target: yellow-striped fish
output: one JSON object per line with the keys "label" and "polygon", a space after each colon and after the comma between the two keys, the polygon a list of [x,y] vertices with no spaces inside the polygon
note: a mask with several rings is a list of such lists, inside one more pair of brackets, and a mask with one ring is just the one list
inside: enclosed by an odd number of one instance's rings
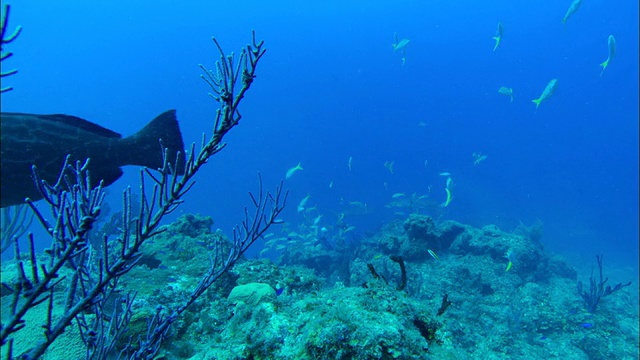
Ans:
{"label": "yellow-striped fish", "polygon": [[498,26],[496,32],[496,37],[495,35],[492,39],[496,40],[495,41],[495,45],[493,49],[493,51],[494,53],[500,44],[503,34],[504,30],[503,26],[500,21],[498,24]]}
{"label": "yellow-striped fish", "polygon": [[540,97],[537,99],[532,100],[536,105],[536,109],[539,107],[540,103],[552,96],[555,91],[557,87],[558,81],[557,79],[552,79],[548,83]]}
{"label": "yellow-striped fish", "polygon": [[580,7],[582,3],[582,0],[573,0],[562,21],[563,25],[568,19],[568,18],[576,12],[577,12]]}
{"label": "yellow-striped fish", "polygon": [[296,166],[287,170],[285,177],[287,179],[291,178],[297,171],[304,170],[301,165],[301,162],[299,162]]}
{"label": "yellow-striped fish", "polygon": [[616,41],[613,35],[609,35],[608,40],[608,59],[599,65],[603,68],[600,75],[601,77],[603,73],[609,64],[610,61],[615,57],[616,51]]}

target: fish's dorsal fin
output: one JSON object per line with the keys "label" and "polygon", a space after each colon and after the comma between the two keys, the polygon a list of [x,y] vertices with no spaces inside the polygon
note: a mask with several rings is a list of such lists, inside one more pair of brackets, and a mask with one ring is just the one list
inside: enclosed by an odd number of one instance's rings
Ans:
{"label": "fish's dorsal fin", "polygon": [[121,134],[113,131],[91,122],[75,116],[60,114],[54,114],[50,115],[38,115],[43,120],[45,120],[64,124],[78,128],[106,137],[111,138],[122,138]]}

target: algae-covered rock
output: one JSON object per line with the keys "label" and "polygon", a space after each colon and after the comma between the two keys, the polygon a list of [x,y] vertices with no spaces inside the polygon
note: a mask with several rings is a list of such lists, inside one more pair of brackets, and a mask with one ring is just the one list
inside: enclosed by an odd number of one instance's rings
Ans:
{"label": "algae-covered rock", "polygon": [[262,283],[267,284],[276,289],[282,289],[285,294],[309,293],[309,292],[320,289],[322,282],[321,278],[316,275],[312,269],[297,265],[282,267],[275,264],[270,259],[250,259],[235,265],[231,272],[237,275],[236,283],[239,285],[253,283]]}
{"label": "algae-covered rock", "polygon": [[263,302],[270,302],[275,300],[276,296],[275,290],[267,284],[261,283],[248,283],[250,284],[240,285],[234,287],[228,297],[229,302],[232,303],[244,302],[248,305],[256,305]]}
{"label": "algae-covered rock", "polygon": [[569,279],[573,280],[577,280],[577,273],[576,269],[572,266],[563,258],[558,255],[550,255],[548,265],[550,272],[559,276]]}
{"label": "algae-covered rock", "polygon": [[404,229],[409,238],[414,241],[425,240],[438,236],[439,234],[434,221],[430,216],[421,215],[415,214],[411,214],[404,224]]}
{"label": "algae-covered rock", "polygon": [[206,353],[196,354],[192,359],[249,359],[281,359],[285,360],[302,359],[422,359],[430,346],[413,321],[417,318],[425,318],[426,311],[421,302],[413,300],[380,281],[374,281],[367,287],[346,287],[339,282],[332,287],[301,296],[291,296],[279,297],[275,303],[260,303],[253,306],[241,303],[236,306],[222,333],[211,341],[224,346],[209,347]]}
{"label": "algae-covered rock", "polygon": [[211,232],[211,227],[214,222],[212,218],[208,216],[204,216],[197,214],[186,214],[179,217],[169,228],[169,230],[175,233],[179,233],[193,238],[197,237],[201,234],[207,234]]}
{"label": "algae-covered rock", "polygon": [[427,249],[434,249],[439,242],[438,240],[440,234],[432,218],[424,215],[412,214],[405,222],[403,226],[409,240],[403,244],[401,248],[400,255],[407,260],[411,260],[424,259],[427,253]]}
{"label": "algae-covered rock", "polygon": [[462,224],[452,220],[448,220],[443,222],[442,222],[437,225],[437,236],[432,240],[430,245],[430,249],[434,251],[447,251],[458,236],[466,232],[468,227],[468,226]]}
{"label": "algae-covered rock", "polygon": [[406,236],[401,238],[403,241],[400,246],[397,253],[407,260],[423,260],[429,258],[428,250],[438,252],[447,250],[459,235],[465,232],[467,227],[457,222],[449,220],[438,224],[429,216],[416,214],[412,214],[403,224],[403,228]]}

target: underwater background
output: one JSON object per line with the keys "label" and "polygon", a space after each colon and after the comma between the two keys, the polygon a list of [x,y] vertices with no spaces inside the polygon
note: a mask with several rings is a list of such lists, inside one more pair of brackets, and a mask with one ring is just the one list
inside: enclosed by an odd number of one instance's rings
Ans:
{"label": "underwater background", "polygon": [[[129,136],[163,111],[176,108],[185,143],[200,142],[202,131],[210,133],[216,105],[207,95],[209,88],[200,78],[199,63],[211,68],[218,56],[210,36],[215,36],[227,52],[238,51],[250,41],[252,28],[268,50],[258,69],[256,81],[241,105],[242,121],[227,137],[227,148],[212,159],[196,178],[196,184],[172,219],[191,212],[213,217],[214,225],[228,235],[250,201],[246,191],[256,190],[258,170],[268,188],[275,186],[299,162],[303,169],[284,181],[289,193],[288,206],[282,217],[289,229],[309,223],[333,231],[339,222],[348,222],[350,242],[372,236],[395,220],[405,220],[413,211],[440,221],[452,220],[478,228],[493,224],[506,233],[523,226],[544,225],[543,251],[562,255],[586,280],[598,254],[604,254],[606,269],[616,269],[610,283],[633,281],[624,291],[634,294],[637,317],[638,241],[638,2],[587,0],[565,23],[561,22],[571,1],[324,1],[320,4],[295,1],[139,1],[123,2],[101,1],[12,1],[12,22],[25,28],[11,47],[14,56],[4,66],[18,68],[19,72],[3,81],[15,89],[2,95],[2,111],[74,115]],[[137,185],[138,168],[127,167],[124,176],[109,188],[108,202],[117,209],[123,188]],[[257,242],[247,256],[277,259],[280,253]],[[557,91],[537,108],[534,102],[551,79],[558,79]],[[607,36],[617,39],[617,53],[605,71],[598,65],[608,58]],[[410,40],[403,54],[392,47],[396,35]],[[493,51],[497,23],[505,26],[500,45]],[[453,182],[451,203],[444,207],[448,177]],[[513,89],[513,101],[497,91],[502,86]],[[402,203],[403,198],[413,198],[417,205]],[[473,154],[487,155],[478,164]],[[309,195],[303,210],[296,208]]]}

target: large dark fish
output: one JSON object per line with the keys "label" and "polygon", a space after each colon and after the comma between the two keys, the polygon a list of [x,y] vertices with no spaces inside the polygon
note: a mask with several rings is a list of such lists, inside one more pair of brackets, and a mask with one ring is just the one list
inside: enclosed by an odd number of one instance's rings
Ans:
{"label": "large dark fish", "polygon": [[[0,113],[1,137],[1,180],[0,207],[22,204],[27,197],[34,201],[42,198],[33,181],[31,166],[36,165],[41,177],[51,184],[55,182],[59,174],[65,158],[69,154],[73,165],[76,160],[83,161],[90,157],[89,169],[93,185],[103,180],[106,187],[122,176],[121,167],[127,165],[139,165],[155,169],[161,167],[163,162],[161,146],[169,149],[169,158],[173,163],[178,150],[184,155],[184,145],[174,110],[169,110],[154,119],[138,132],[128,137],[124,138],[118,133],[77,117],[66,115],[42,115],[19,113]],[[184,164],[179,164],[179,173],[183,172]]]}

